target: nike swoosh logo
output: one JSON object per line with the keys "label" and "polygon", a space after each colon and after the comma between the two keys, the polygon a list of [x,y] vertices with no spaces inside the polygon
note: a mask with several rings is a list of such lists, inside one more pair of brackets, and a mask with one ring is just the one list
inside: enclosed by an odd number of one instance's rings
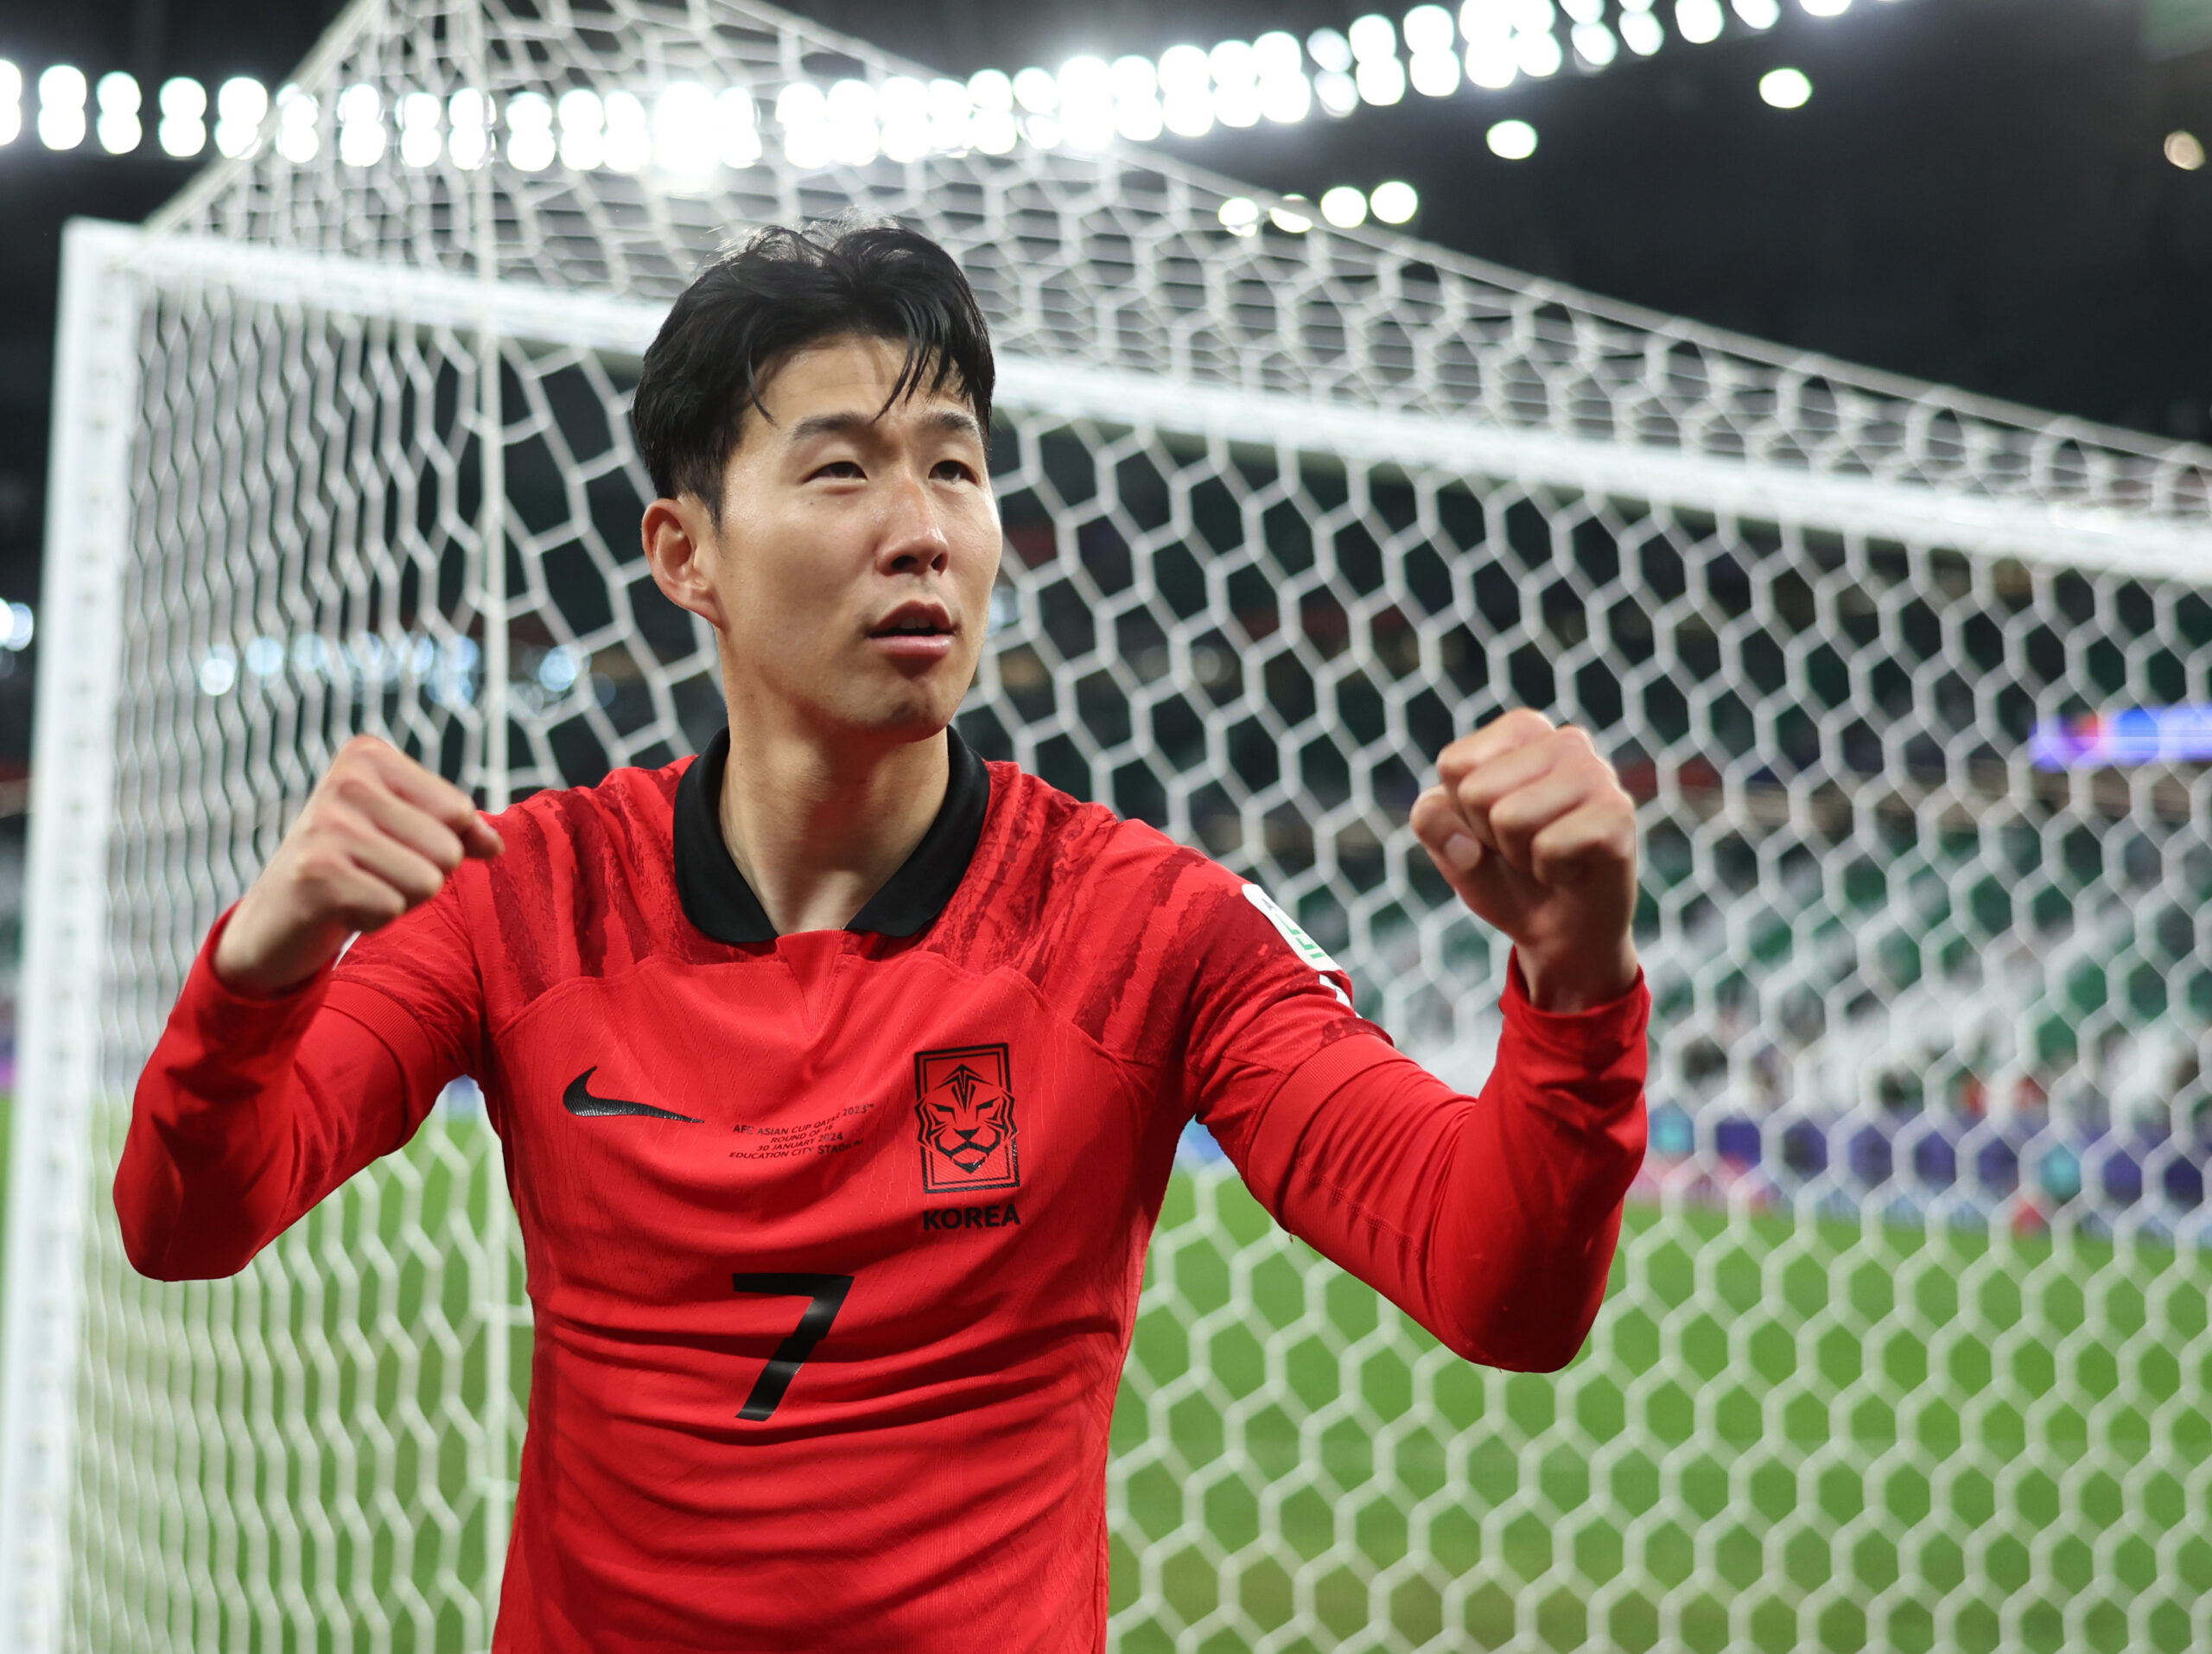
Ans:
{"label": "nike swoosh logo", "polygon": [[585,1071],[570,1082],[562,1098],[564,1108],[573,1115],[584,1117],[618,1116],[635,1116],[702,1124],[702,1120],[640,1103],[595,1096],[588,1090],[588,1082],[596,1072],[596,1066]]}

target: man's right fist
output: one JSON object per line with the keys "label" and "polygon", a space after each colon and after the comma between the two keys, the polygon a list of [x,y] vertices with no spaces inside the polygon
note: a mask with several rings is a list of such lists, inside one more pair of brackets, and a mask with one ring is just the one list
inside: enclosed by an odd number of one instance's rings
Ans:
{"label": "man's right fist", "polygon": [[502,841],[461,791],[379,739],[360,735],[345,744],[270,862],[235,908],[212,962],[218,979],[234,990],[263,996],[276,994],[310,977],[341,951],[353,934],[379,928],[432,899],[466,858],[488,859],[502,853]]}

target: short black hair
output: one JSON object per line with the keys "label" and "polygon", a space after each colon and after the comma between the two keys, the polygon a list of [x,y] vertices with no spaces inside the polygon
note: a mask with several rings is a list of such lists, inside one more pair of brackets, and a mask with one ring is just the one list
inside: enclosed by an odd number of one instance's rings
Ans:
{"label": "short black hair", "polygon": [[906,343],[908,353],[884,411],[909,394],[955,384],[988,437],[995,369],[987,322],[967,278],[951,256],[932,239],[897,222],[848,217],[798,229],[772,225],[702,270],[677,299],[645,356],[632,416],[642,457],[661,498],[692,493],[719,515],[724,468],[739,442],[745,411],[760,404],[760,375],[785,351],[846,333]]}

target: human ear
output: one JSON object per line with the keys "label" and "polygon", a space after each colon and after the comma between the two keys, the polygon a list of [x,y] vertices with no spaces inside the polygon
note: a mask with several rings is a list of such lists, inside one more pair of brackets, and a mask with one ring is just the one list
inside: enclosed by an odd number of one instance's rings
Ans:
{"label": "human ear", "polygon": [[727,627],[714,578],[720,542],[702,501],[687,493],[676,499],[660,498],[648,505],[641,522],[641,542],[656,584],[672,602],[707,620],[720,631]]}

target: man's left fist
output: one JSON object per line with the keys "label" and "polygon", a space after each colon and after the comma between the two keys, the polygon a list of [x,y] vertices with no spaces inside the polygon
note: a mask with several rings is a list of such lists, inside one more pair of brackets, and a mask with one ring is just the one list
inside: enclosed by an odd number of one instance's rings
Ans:
{"label": "man's left fist", "polygon": [[1410,824],[1446,879],[1473,913],[1511,938],[1532,1002],[1549,1011],[1575,1011],[1609,1002],[1632,987],[1639,970],[1631,932],[1637,886],[1635,808],[1611,767],[1579,727],[1556,728],[1535,710],[1519,708],[1450,744],[1439,757],[1440,785],[1423,792],[1414,806]]}

